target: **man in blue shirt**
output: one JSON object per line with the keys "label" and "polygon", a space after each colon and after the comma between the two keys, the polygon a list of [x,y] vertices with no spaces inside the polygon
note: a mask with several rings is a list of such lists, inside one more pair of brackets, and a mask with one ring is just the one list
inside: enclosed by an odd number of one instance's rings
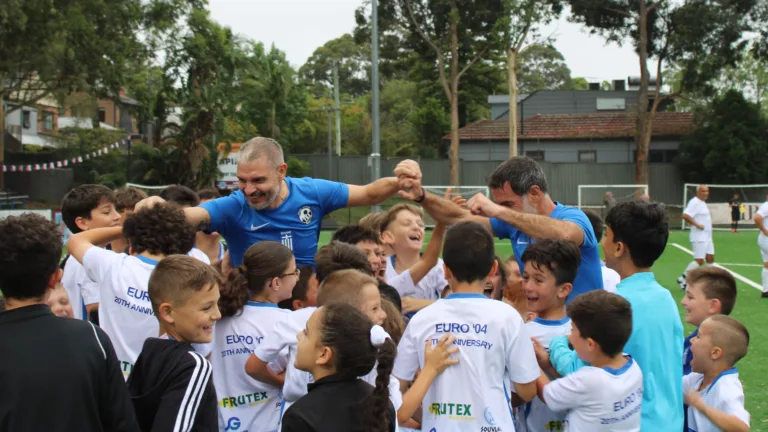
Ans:
{"label": "man in blue shirt", "polygon": [[524,266],[520,259],[527,246],[538,239],[563,239],[572,241],[579,246],[582,258],[568,301],[585,292],[603,288],[603,284],[598,245],[591,224],[585,214],[579,209],[562,205],[552,200],[548,194],[547,180],[543,171],[533,159],[525,157],[513,157],[498,166],[489,179],[489,187],[494,201],[479,193],[468,201],[466,209],[435,195],[425,194],[421,186],[422,175],[418,163],[414,161],[402,161],[395,170],[401,185],[400,196],[420,203],[436,221],[452,224],[462,220],[472,220],[480,223],[499,238],[510,240],[518,264],[522,274]]}
{"label": "man in blue shirt", "polygon": [[[395,177],[383,178],[364,186],[349,185],[320,179],[287,177],[287,165],[284,161],[282,147],[273,139],[258,137],[247,141],[240,149],[237,173],[239,190],[226,197],[215,199],[199,206],[185,209],[187,221],[194,226],[204,226],[222,235],[228,244],[232,267],[241,265],[243,256],[248,247],[260,241],[270,240],[279,242],[293,250],[297,265],[313,265],[323,216],[343,207],[368,206],[378,204],[395,195],[399,187]],[[162,200],[154,196],[137,205],[137,208]]]}

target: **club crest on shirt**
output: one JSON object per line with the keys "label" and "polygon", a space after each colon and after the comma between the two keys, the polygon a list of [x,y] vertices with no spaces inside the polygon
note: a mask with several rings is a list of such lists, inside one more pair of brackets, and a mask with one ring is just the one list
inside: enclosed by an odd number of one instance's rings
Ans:
{"label": "club crest on shirt", "polygon": [[308,206],[304,206],[299,209],[298,214],[299,219],[302,223],[307,224],[311,223],[313,217],[313,213],[311,208]]}

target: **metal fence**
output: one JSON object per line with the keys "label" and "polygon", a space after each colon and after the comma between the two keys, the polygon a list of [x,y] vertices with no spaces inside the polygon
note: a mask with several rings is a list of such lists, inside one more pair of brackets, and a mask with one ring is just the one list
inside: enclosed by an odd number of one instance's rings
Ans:
{"label": "metal fence", "polygon": [[[566,205],[576,205],[578,200],[578,186],[586,184],[608,185],[613,184],[635,184],[635,165],[630,163],[603,164],[591,163],[556,163],[540,162],[547,177],[551,196]],[[310,162],[311,176],[344,182],[350,184],[365,184],[370,182],[370,159],[364,156],[349,156],[333,157],[330,168],[327,155],[292,155],[296,158]],[[684,184],[674,164],[649,164],[650,194],[653,200],[671,205],[678,206],[682,203]],[[503,161],[461,161],[460,170],[461,184],[466,186],[486,185],[489,174]],[[449,165],[447,159],[418,159],[423,173],[425,185],[450,185]],[[381,158],[381,176],[391,175],[396,165],[406,158]]]}

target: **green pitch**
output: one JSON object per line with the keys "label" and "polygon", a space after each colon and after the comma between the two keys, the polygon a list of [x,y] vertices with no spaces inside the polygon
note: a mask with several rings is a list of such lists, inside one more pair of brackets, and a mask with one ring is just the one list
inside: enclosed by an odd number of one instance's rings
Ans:
{"label": "green pitch", "polygon": [[[759,290],[738,278],[738,295],[736,305],[732,316],[746,325],[750,332],[749,354],[737,364],[746,397],[746,407],[751,415],[751,431],[768,431],[768,343],[768,325],[762,326],[768,322],[768,299],[761,299]],[[727,231],[715,231],[714,238],[717,262],[756,285],[760,286],[762,264],[759,250],[756,242],[757,231],[749,231],[734,233]],[[692,256],[674,245],[679,245],[689,250],[688,232],[672,231],[666,251],[653,268],[657,280],[670,291],[677,302],[683,320],[684,311],[679,304],[683,293],[676,283],[677,278],[692,259]],[[513,254],[509,241],[503,241],[496,239],[496,254],[504,259]],[[322,231],[319,244],[323,245],[329,242],[332,232]],[[685,335],[693,331],[693,327],[685,324]],[[670,365],[670,367],[682,367],[682,365]]]}

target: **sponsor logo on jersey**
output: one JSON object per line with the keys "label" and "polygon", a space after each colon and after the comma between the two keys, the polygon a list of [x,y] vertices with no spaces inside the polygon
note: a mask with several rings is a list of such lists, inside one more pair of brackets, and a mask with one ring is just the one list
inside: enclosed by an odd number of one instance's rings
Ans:
{"label": "sponsor logo on jersey", "polygon": [[471,408],[472,408],[471,404],[443,403],[432,403],[429,408],[430,413],[435,416],[447,416],[452,420],[472,420],[476,419],[472,415]]}
{"label": "sponsor logo on jersey", "polygon": [[236,417],[232,417],[227,420],[227,423],[224,430],[227,431],[238,431],[241,425],[240,419]]}
{"label": "sponsor logo on jersey", "polygon": [[298,214],[299,219],[302,223],[307,224],[311,223],[311,222],[313,218],[313,214],[312,209],[308,206],[304,206],[299,209]]}
{"label": "sponsor logo on jersey", "polygon": [[219,402],[219,406],[226,408],[232,408],[246,406],[253,406],[262,404],[268,401],[269,397],[266,392],[258,392],[254,393],[251,393],[234,397],[224,397]]}
{"label": "sponsor logo on jersey", "polygon": [[134,364],[127,361],[118,360],[122,372],[125,377],[129,376],[132,371],[134,367]]}

